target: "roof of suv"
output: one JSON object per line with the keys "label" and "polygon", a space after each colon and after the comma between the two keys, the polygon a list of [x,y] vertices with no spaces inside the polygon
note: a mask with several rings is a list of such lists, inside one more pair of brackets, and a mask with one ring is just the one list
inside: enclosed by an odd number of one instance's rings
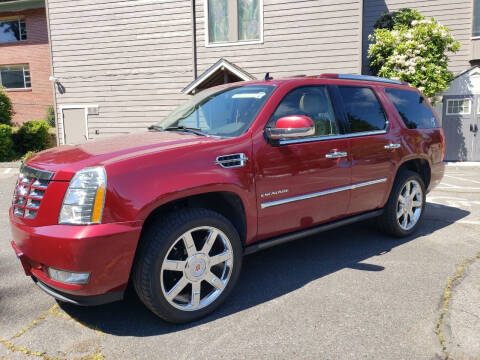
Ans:
{"label": "roof of suv", "polygon": [[[343,74],[329,73],[309,76],[301,75],[277,79],[267,78],[260,80],[255,80],[243,82],[249,84],[269,84],[279,86],[283,84],[295,81],[296,82],[300,82],[304,79],[316,79],[337,80],[343,83],[347,82],[358,83],[366,83],[396,87],[409,87],[413,90],[408,83],[403,81],[372,76],[366,75]],[[236,84],[235,82],[228,85]]]}

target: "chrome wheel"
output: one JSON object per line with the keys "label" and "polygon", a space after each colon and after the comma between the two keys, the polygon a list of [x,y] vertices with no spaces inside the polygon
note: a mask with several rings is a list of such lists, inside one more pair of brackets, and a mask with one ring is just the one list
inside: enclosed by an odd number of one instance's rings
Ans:
{"label": "chrome wheel", "polygon": [[423,192],[419,183],[415,180],[409,180],[403,186],[398,198],[396,211],[397,219],[399,226],[404,230],[409,230],[413,228],[418,221],[423,210]]}
{"label": "chrome wheel", "polygon": [[163,294],[169,304],[180,310],[193,311],[206,307],[218,298],[225,288],[230,278],[233,267],[233,252],[231,243],[227,236],[220,230],[213,227],[206,226],[192,229],[186,232],[177,239],[169,249],[161,267],[160,281]]}

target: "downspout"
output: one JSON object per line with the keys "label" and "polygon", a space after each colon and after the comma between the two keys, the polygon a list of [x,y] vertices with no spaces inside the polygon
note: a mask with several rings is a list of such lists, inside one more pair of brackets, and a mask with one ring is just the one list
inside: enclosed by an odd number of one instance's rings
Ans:
{"label": "downspout", "polygon": [[197,54],[196,33],[196,9],[195,0],[191,0],[192,6],[192,42],[193,62],[193,75],[195,81],[197,78]]}
{"label": "downspout", "polygon": [[[48,0],[45,0],[45,11],[47,26],[47,31],[49,47],[50,62],[51,74],[54,78],[54,73],[53,56],[51,36],[50,23],[50,17]],[[59,115],[57,109],[56,85],[55,81],[52,81],[53,96],[53,100],[54,104],[53,104],[56,123],[57,146],[60,146],[60,136]],[[64,131],[63,128],[63,123],[62,126],[62,131]]]}
{"label": "downspout", "polygon": [[364,52],[363,54],[364,46],[364,42],[363,44],[364,38],[363,34],[364,28],[364,12],[365,2],[366,1],[362,0],[360,2],[360,7],[359,12],[360,12],[359,16],[360,20],[360,24],[359,25],[360,29],[359,34],[360,32],[360,42],[359,40],[360,46],[360,63],[359,74],[363,74],[364,73],[363,69],[364,61]]}

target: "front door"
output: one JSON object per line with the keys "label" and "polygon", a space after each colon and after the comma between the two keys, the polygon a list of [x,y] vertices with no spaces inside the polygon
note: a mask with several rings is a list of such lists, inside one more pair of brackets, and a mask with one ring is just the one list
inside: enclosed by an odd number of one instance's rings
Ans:
{"label": "front door", "polygon": [[477,129],[480,127],[479,119],[480,115],[477,115],[478,109],[474,105],[474,96],[445,96],[443,100],[443,113],[442,126],[444,130],[446,151],[445,154],[445,160],[450,161],[480,161],[480,136]]}
{"label": "front door", "polygon": [[[272,116],[267,126],[274,127],[277,120],[281,117],[289,115],[307,115],[315,122],[316,132],[312,138],[282,141],[278,144],[270,144],[264,139],[254,143],[257,206],[258,210],[258,231],[259,239],[271,237],[282,233],[306,228],[343,216],[348,208],[350,193],[350,175],[349,140],[338,136],[340,132],[338,117],[334,112],[329,91],[326,86],[306,86],[293,89],[282,100]],[[345,153],[340,157],[330,157],[332,153]]]}
{"label": "front door", "polygon": [[85,108],[63,108],[62,111],[63,123],[65,139],[64,143],[67,145],[76,145],[85,143],[87,141],[86,118],[86,113]]}

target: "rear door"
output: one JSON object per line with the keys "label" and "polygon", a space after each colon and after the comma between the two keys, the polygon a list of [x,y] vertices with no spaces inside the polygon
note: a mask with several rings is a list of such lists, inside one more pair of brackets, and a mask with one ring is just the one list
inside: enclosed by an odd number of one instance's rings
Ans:
{"label": "rear door", "polygon": [[348,211],[350,215],[378,208],[382,206],[391,183],[393,179],[396,161],[395,148],[401,144],[392,133],[392,127],[388,120],[387,115],[381,101],[382,94],[376,91],[374,86],[345,86],[336,87],[343,106],[347,132],[349,136],[352,168],[351,174],[352,178],[351,183],[352,188],[350,205]]}
{"label": "rear door", "polygon": [[[327,86],[321,85],[296,87],[284,96],[269,121],[267,127],[274,127],[277,120],[281,117],[289,115],[307,115],[315,122],[316,132],[311,138],[284,140],[274,145],[264,139],[254,144],[258,217],[258,232],[259,238],[271,237],[283,233],[310,227],[325,221],[344,216],[348,208],[350,179],[349,140],[342,137],[342,130],[332,104],[332,98]],[[341,157],[332,158],[330,153],[342,153]]]}

